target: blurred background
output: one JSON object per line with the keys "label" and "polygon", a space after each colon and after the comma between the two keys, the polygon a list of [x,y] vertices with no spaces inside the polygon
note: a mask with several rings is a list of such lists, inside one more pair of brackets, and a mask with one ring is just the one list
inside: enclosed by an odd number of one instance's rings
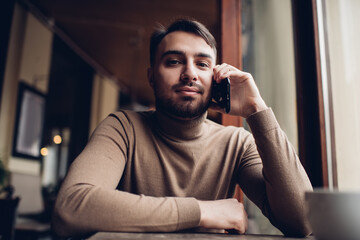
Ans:
{"label": "blurred background", "polygon": [[[17,239],[50,239],[49,222],[53,201],[70,164],[82,150],[95,127],[109,114],[120,109],[145,110],[154,107],[154,97],[146,76],[149,60],[149,37],[158,24],[167,25],[170,21],[180,17],[192,17],[205,24],[213,34],[218,42],[219,62],[226,62],[252,73],[265,101],[274,111],[280,124],[297,151],[314,187],[358,191],[360,187],[360,98],[359,64],[360,60],[360,34],[358,30],[360,1],[354,0],[176,0],[86,0],[5,0],[1,2],[0,90],[0,159],[10,173],[16,196],[21,198],[18,209],[19,217],[16,224]],[[251,233],[279,233],[261,215],[260,211],[240,192],[241,198],[246,204],[252,222]],[[224,125],[230,124],[247,128],[246,120],[209,111],[209,118]]]}

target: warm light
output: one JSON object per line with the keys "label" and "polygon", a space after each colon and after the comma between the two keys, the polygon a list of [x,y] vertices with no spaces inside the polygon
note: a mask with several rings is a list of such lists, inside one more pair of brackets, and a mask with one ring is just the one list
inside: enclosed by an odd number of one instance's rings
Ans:
{"label": "warm light", "polygon": [[62,139],[60,135],[55,135],[53,138],[54,143],[56,144],[60,144],[62,141]]}
{"label": "warm light", "polygon": [[42,156],[46,156],[48,153],[48,149],[46,147],[42,147],[44,148],[41,148],[40,153]]}

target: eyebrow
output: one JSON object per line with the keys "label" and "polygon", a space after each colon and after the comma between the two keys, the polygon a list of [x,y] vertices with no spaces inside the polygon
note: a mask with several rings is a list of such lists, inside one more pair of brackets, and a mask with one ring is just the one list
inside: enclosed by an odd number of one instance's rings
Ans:
{"label": "eyebrow", "polygon": [[[161,59],[168,55],[180,55],[185,56],[185,52],[177,50],[169,50],[165,52],[161,55]],[[205,53],[201,53],[201,52],[194,55],[197,57],[201,57],[213,59],[213,57],[209,54]]]}

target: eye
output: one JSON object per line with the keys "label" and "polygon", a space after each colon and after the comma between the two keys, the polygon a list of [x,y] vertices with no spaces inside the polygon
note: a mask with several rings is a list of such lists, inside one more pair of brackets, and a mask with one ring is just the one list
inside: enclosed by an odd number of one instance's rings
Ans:
{"label": "eye", "polygon": [[166,65],[169,66],[174,66],[182,63],[181,62],[181,61],[177,59],[169,59],[166,61]]}
{"label": "eye", "polygon": [[200,61],[202,62],[198,62],[197,65],[202,68],[208,68],[209,67],[209,63],[208,62]]}

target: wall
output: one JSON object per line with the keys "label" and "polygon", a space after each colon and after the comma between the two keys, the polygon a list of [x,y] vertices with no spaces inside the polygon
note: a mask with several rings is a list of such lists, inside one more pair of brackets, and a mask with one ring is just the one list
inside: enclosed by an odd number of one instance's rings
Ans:
{"label": "wall", "polygon": [[10,40],[6,65],[2,98],[2,104],[0,116],[0,153],[3,157],[10,170],[20,172],[29,173],[37,175],[40,174],[40,162],[36,161],[30,161],[26,159],[15,158],[11,156],[13,135],[14,127],[18,84],[20,80],[25,82],[33,86],[42,92],[46,93],[47,89],[52,40],[52,33],[47,29],[37,20],[20,6],[16,3],[11,29]]}
{"label": "wall", "polygon": [[118,107],[119,87],[111,80],[98,74],[94,75],[93,93],[91,111],[90,129],[89,133],[91,134],[98,124],[107,116],[111,113],[116,111]]}
{"label": "wall", "polygon": [[360,166],[360,82],[359,78],[360,74],[360,70],[359,66],[360,60],[360,34],[359,30],[360,18],[359,12],[360,8],[360,1],[354,0],[330,0],[326,2],[326,14],[328,33],[330,71],[332,88],[335,140],[336,159],[337,169],[338,185],[340,190],[360,190],[360,176],[359,172]]}
{"label": "wall", "polygon": [[[18,84],[20,80],[25,82],[33,86],[43,93],[47,93],[51,60],[53,37],[53,33],[48,29],[31,14],[22,8],[20,5],[16,4],[13,19],[4,80],[0,118],[0,155],[8,167],[12,171],[36,175],[40,175],[41,162],[13,157],[11,157],[14,126],[15,119]],[[119,88],[113,81],[99,75],[95,75],[92,100],[91,117],[91,127],[89,133],[93,131],[99,122],[107,116],[108,114],[117,110]]]}
{"label": "wall", "polygon": [[25,32],[26,18],[26,14],[22,8],[15,6],[14,12],[11,31],[6,64],[4,78],[3,89],[1,101],[0,124],[0,156],[5,160],[5,164],[8,165],[8,161],[11,154],[10,150],[11,146],[13,123],[15,119],[15,110],[14,106],[16,99],[17,88],[19,67],[20,63],[22,50],[23,40]]}

